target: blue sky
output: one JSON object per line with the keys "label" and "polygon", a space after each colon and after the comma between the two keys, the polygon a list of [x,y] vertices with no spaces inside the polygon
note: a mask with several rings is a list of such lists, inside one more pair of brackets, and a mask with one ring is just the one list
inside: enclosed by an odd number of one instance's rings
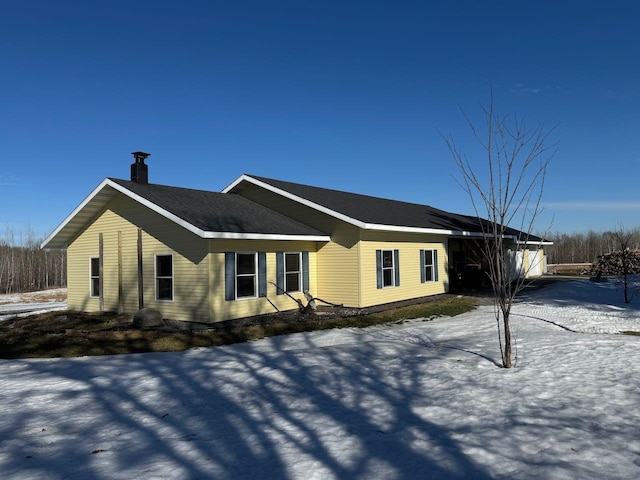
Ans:
{"label": "blue sky", "polygon": [[482,160],[459,108],[463,108],[478,124],[483,122],[477,105],[488,100],[491,82],[498,112],[525,116],[530,126],[557,127],[552,137],[559,150],[550,165],[544,197],[546,208],[536,229],[564,232],[640,227],[640,134],[640,31],[637,27],[640,6],[637,2],[529,1],[191,1],[60,1],[4,2],[0,19],[0,228],[47,235],[106,177],[128,178],[132,151],[149,151],[150,182],[218,191],[244,173],[420,203],[460,213],[473,213],[469,199],[456,182],[459,174],[440,132],[452,135],[474,165]]}

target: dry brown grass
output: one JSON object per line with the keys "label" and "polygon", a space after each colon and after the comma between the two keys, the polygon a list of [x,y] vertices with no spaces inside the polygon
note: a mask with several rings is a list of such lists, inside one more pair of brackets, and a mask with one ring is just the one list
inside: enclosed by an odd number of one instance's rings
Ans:
{"label": "dry brown grass", "polygon": [[16,303],[37,303],[60,302],[66,301],[67,297],[67,288],[58,288],[56,289],[46,290],[34,292],[29,292],[10,294],[0,294],[0,305]]}
{"label": "dry brown grass", "polygon": [[244,342],[261,338],[284,334],[333,328],[360,327],[401,321],[412,318],[433,318],[439,316],[453,316],[473,309],[475,305],[474,298],[458,297],[424,303],[371,314],[340,318],[320,318],[316,317],[298,318],[293,321],[289,318],[271,317],[262,322],[256,322],[245,325],[214,325],[210,330],[188,331],[179,331],[165,327],[157,329],[139,329],[132,326],[130,316],[111,313],[93,314],[74,312],[53,312],[0,322],[0,358],[10,359],[14,358],[61,357],[180,351],[192,348],[213,346]]}

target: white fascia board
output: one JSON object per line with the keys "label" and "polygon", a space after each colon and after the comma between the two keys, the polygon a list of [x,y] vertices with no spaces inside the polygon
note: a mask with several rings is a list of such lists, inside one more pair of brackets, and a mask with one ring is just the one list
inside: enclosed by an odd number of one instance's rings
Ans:
{"label": "white fascia board", "polygon": [[535,241],[531,240],[525,241],[518,240],[517,244],[532,245],[552,245],[555,243],[551,241]]}
{"label": "white fascia board", "polygon": [[220,191],[222,192],[220,193],[227,193],[234,188],[240,183],[245,180],[250,181],[248,180],[253,180],[245,174],[243,174],[226,187]]}
{"label": "white fascia board", "polygon": [[213,239],[245,239],[268,240],[294,240],[317,241],[326,242],[330,241],[330,236],[308,235],[291,235],[248,233],[220,232],[208,232],[196,227],[188,222],[160,207],[154,203],[136,194],[128,189],[109,179],[104,179],[83,201],[41,244],[41,248],[45,248],[66,225],[84,208],[106,187],[110,187],[137,202],[202,238]]}
{"label": "white fascia board", "polygon": [[474,237],[486,237],[487,235],[480,232],[454,231],[454,230],[428,228],[420,227],[411,227],[392,225],[371,224],[363,222],[320,205],[256,179],[248,175],[244,174],[222,190],[222,193],[228,193],[245,180],[246,181],[260,187],[318,211],[365,230],[387,231],[444,235],[456,235]]}
{"label": "white fascia board", "polygon": [[269,234],[257,233],[220,232],[210,231],[206,231],[198,228],[140,196],[117,184],[114,184],[114,188],[138,202],[144,205],[159,214],[190,231],[201,238],[212,239],[243,239],[266,240],[296,240],[319,241],[330,241],[330,236],[304,235]]}
{"label": "white fascia board", "polygon": [[428,228],[422,227],[411,227],[390,225],[372,224],[363,224],[363,228],[367,230],[386,231],[390,231],[408,233],[421,233],[426,234],[449,235],[477,237],[485,237],[485,234],[477,232],[459,231],[453,230]]}
{"label": "white fascia board", "polygon": [[137,202],[143,205],[164,217],[170,220],[188,230],[200,237],[204,238],[205,234],[203,230],[198,228],[155,204],[120,185],[107,179],[108,184],[121,193],[127,196]]}
{"label": "white fascia board", "polygon": [[91,202],[95,196],[99,193],[109,184],[113,183],[106,178],[66,217],[50,235],[46,237],[44,241],[41,244],[41,248],[46,248],[47,246],[53,239],[83,208]]}
{"label": "white fascia board", "polygon": [[278,188],[247,175],[243,174],[235,181],[224,189],[223,188],[222,193],[227,193],[230,191],[243,181],[246,181],[260,187],[299,203],[355,226],[361,228],[365,228],[366,224],[362,222],[330,209],[310,201],[286,191]]}
{"label": "white fascia board", "polygon": [[234,239],[257,240],[271,240],[294,241],[307,241],[330,242],[330,236],[310,235],[297,235],[275,234],[247,233],[221,232],[206,232],[203,238],[212,239]]}

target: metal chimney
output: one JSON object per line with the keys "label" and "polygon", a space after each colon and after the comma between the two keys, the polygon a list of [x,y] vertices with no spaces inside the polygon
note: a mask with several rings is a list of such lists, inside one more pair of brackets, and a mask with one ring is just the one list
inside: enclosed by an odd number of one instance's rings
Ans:
{"label": "metal chimney", "polygon": [[135,161],[131,166],[131,181],[141,184],[148,184],[148,166],[144,163],[146,158],[150,156],[150,154],[145,152],[137,151],[138,152],[131,152],[134,157]]}

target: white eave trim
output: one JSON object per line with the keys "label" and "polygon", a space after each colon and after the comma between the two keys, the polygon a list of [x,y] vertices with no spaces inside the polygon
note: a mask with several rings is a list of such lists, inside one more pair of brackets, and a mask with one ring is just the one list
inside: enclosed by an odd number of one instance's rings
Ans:
{"label": "white eave trim", "polygon": [[184,220],[177,216],[127,189],[107,179],[117,190],[149,208],[159,214],[172,221],[202,238],[211,239],[244,239],[267,240],[296,240],[319,241],[330,241],[330,236],[302,235],[293,235],[275,234],[253,233],[217,232],[205,231]]}
{"label": "white eave trim", "polygon": [[363,223],[361,228],[368,230],[383,231],[388,231],[408,233],[434,234],[441,235],[451,235],[471,237],[485,237],[488,235],[477,232],[459,231],[455,230],[439,229],[420,227],[411,227],[391,225],[387,225]]}
{"label": "white eave trim", "polygon": [[545,240],[538,241],[530,240],[524,241],[518,240],[517,242],[518,244],[531,245],[552,245],[555,243],[551,241],[543,241]]}
{"label": "white eave trim", "polygon": [[223,189],[221,193],[227,193],[230,191],[243,181],[247,181],[248,182],[306,206],[348,223],[364,229],[366,228],[366,223],[362,222],[330,209],[278,188],[247,175],[243,174],[236,180],[228,186]]}
{"label": "white eave trim", "polygon": [[452,235],[482,238],[488,235],[478,232],[458,231],[454,230],[417,227],[412,227],[393,225],[373,224],[360,221],[303,198],[257,179],[248,175],[244,174],[237,179],[221,191],[223,193],[228,193],[238,185],[244,181],[248,182],[318,211],[365,230],[384,231],[444,235]]}
{"label": "white eave trim", "polygon": [[286,240],[293,241],[297,240],[326,242],[330,241],[330,236],[324,235],[297,235],[250,233],[220,232],[215,232],[205,231],[182,219],[152,202],[107,178],[100,183],[89,195],[41,244],[41,248],[45,248],[55,237],[59,233],[64,229],[81,210],[85,207],[106,187],[110,187],[128,197],[202,238],[209,239],[241,239],[264,240]]}
{"label": "white eave trim", "polygon": [[113,181],[112,183],[109,179],[105,179],[64,219],[59,225],[41,244],[41,248],[46,248],[47,246],[64,228],[79,212],[93,200],[93,198],[105,188],[105,186],[109,185],[113,186]]}
{"label": "white eave trim", "polygon": [[210,239],[235,239],[258,240],[272,240],[295,241],[309,241],[328,242],[332,239],[328,235],[324,236],[300,235],[271,234],[253,233],[214,232],[204,232],[203,238]]}

